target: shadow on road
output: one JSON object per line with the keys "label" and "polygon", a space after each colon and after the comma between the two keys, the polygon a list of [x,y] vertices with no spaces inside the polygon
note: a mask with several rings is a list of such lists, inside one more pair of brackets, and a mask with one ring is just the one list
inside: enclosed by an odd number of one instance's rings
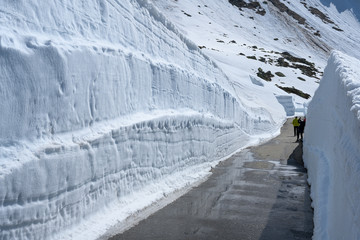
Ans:
{"label": "shadow on road", "polygon": [[[303,154],[303,143],[301,142],[300,141],[297,147],[296,147],[289,157],[287,161],[287,164],[290,165],[299,166],[300,168],[304,168],[304,164],[302,156]],[[306,169],[305,170],[306,172]]]}
{"label": "shadow on road", "polygon": [[283,239],[311,239],[313,234],[313,210],[311,206],[310,192],[310,188],[307,182],[307,171],[304,167],[302,156],[302,142],[300,142],[288,158],[286,167],[290,167],[293,172],[289,173],[279,174],[277,177],[282,180],[277,196],[276,201],[271,210],[268,218],[268,222],[262,233],[260,240]]}

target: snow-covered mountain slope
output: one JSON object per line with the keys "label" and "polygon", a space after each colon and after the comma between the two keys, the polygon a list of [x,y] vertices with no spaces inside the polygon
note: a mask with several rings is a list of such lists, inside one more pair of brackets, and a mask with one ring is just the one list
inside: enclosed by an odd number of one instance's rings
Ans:
{"label": "snow-covered mountain slope", "polygon": [[308,169],[311,186],[311,194],[313,201],[315,230],[313,239],[360,239],[360,233],[359,225],[360,221],[360,147],[360,73],[359,69],[360,61],[338,52],[334,52],[329,59],[321,84],[309,106],[309,111],[305,133],[306,137],[304,143],[304,161]]}
{"label": "snow-covered mountain slope", "polygon": [[[246,3],[242,10],[225,0],[197,1],[100,0],[80,1],[16,1],[2,0],[0,7],[0,127],[0,239],[42,239],[46,238],[91,239],[104,232],[108,227],[177,189],[195,182],[206,175],[212,164],[237,150],[268,138],[277,133],[286,116],[302,111],[318,86],[327,57],[331,49],[336,48],[358,58],[359,23],[351,12],[338,12],[334,5],[326,6],[317,1],[283,2],[288,9],[275,0],[259,3],[255,8]],[[320,9],[331,21],[312,8]],[[301,13],[305,22],[293,12]]]}
{"label": "snow-covered mountain slope", "polygon": [[[360,52],[353,49],[359,49],[360,27],[359,22],[351,11],[338,12],[337,8],[332,4],[328,7],[317,0],[285,1],[274,0],[268,1],[260,1],[228,0],[210,1],[200,0],[164,1],[154,0],[155,5],[193,41],[224,70],[230,80],[240,91],[246,89],[242,97],[253,103],[253,96],[257,94],[251,80],[254,76],[259,75],[259,67],[265,72],[270,71],[273,75],[272,80],[265,89],[279,95],[287,94],[278,87],[292,91],[292,87],[312,96],[317,87],[331,50],[339,50],[360,59]],[[296,94],[292,94],[295,99],[295,108],[302,108],[303,103],[308,101]],[[349,5],[357,7],[356,1],[349,1]],[[290,53],[286,55],[281,53]]]}

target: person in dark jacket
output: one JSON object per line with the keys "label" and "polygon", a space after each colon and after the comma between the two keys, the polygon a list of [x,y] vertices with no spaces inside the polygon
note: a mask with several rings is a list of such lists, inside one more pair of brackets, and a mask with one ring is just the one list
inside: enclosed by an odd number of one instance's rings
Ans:
{"label": "person in dark jacket", "polygon": [[303,135],[306,121],[305,123],[305,119],[303,120],[302,121],[301,116],[298,121],[299,122],[299,126],[297,132],[297,141],[299,141],[299,135],[300,137],[301,142],[303,139]]}

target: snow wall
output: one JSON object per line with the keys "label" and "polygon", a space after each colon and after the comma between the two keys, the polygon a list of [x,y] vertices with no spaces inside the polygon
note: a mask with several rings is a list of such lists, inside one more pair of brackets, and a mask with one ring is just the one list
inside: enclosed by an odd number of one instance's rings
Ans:
{"label": "snow wall", "polygon": [[276,95],[276,97],[279,103],[283,106],[287,116],[294,116],[295,114],[295,109],[293,96],[289,95]]}
{"label": "snow wall", "polygon": [[146,0],[117,0],[64,1],[50,0],[45,2],[36,0],[22,1],[3,0],[0,6],[0,113],[0,239],[38,239],[55,238],[62,231],[81,222],[110,204],[156,180],[202,163],[216,161],[248,144],[252,135],[264,133],[268,136],[277,131],[282,123],[274,121],[265,109],[243,106],[228,81],[226,76],[217,66],[198,50],[197,46],[185,38]]}
{"label": "snow wall", "polygon": [[333,52],[329,59],[320,85],[309,105],[305,132],[304,149],[304,161],[308,171],[311,188],[311,196],[313,200],[315,229],[314,234],[314,239],[360,239],[360,123],[360,61],[339,52]]}

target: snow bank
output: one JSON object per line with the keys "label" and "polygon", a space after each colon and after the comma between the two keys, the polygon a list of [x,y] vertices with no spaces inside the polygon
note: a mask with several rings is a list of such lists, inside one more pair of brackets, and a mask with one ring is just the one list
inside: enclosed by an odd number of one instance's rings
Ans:
{"label": "snow bank", "polygon": [[[67,2],[60,4],[55,1],[40,5],[35,1],[27,1],[22,3],[10,2],[1,9],[3,13],[0,20],[1,25],[8,27],[2,30],[0,44],[1,57],[0,61],[2,90],[0,94],[1,110],[5,115],[0,120],[0,137],[10,139],[33,138],[81,129],[90,126],[95,122],[111,119],[131,113],[153,109],[189,107],[196,110],[213,112],[220,117],[234,118],[235,114],[224,101],[233,101],[227,92],[223,97],[221,87],[215,85],[219,80],[225,78],[224,74],[207,59],[191,44],[174,30],[170,32],[171,25],[161,18],[154,10],[150,11],[133,2],[116,3],[101,1],[94,1],[85,3]],[[202,92],[207,92],[211,95],[221,97],[211,102],[209,96],[203,96]]]}
{"label": "snow bank", "polygon": [[[95,210],[107,205],[116,199],[129,195],[155,180],[213,159],[219,159],[239,149],[249,139],[240,129],[235,127],[233,123],[195,114],[174,113],[167,116],[140,122],[134,123],[130,121],[132,125],[118,126],[113,122],[111,130],[107,130],[108,126],[99,126],[95,134],[86,134],[80,138],[70,141],[64,137],[59,136],[57,140],[31,148],[34,153],[29,155],[29,160],[20,166],[11,170],[11,173],[2,175],[0,188],[1,204],[0,212],[1,220],[1,239],[47,238],[54,232],[77,223]],[[140,117],[144,119],[155,117],[152,115]]]}
{"label": "snow bank", "polygon": [[0,239],[43,239],[52,237],[56,239],[63,230],[80,223],[111,204],[155,182],[205,162],[214,162],[246,145],[261,134],[266,138],[277,132],[281,123],[278,116],[275,122],[267,110],[255,106],[247,107],[241,101],[224,73],[190,41],[180,34],[170,22],[148,2],[143,0],[105,1],[101,0],[81,1],[8,1],[0,6],[0,113]]}
{"label": "snow bank", "polygon": [[328,62],[321,84],[309,106],[308,111],[304,145],[304,160],[309,173],[309,181],[311,185],[311,195],[313,200],[315,229],[314,234],[314,239],[360,239],[360,123],[360,61],[339,52],[333,52]]}
{"label": "snow bank", "polygon": [[295,114],[295,109],[293,96],[289,95],[276,95],[276,97],[279,103],[283,106],[287,116],[294,116]]}

